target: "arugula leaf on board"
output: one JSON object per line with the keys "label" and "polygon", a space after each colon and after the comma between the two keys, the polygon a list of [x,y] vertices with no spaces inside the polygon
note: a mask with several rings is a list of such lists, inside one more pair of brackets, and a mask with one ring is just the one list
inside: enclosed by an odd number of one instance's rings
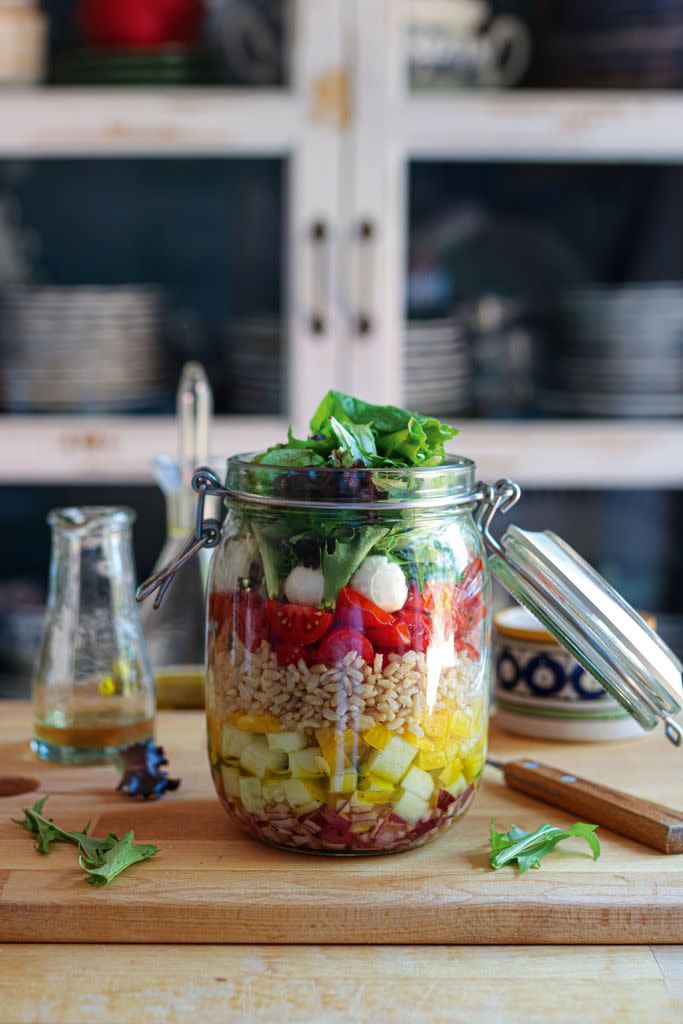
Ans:
{"label": "arugula leaf on board", "polygon": [[134,864],[154,856],[159,851],[156,846],[149,844],[134,844],[134,831],[129,831],[120,839],[112,836],[116,841],[100,857],[92,859],[83,854],[79,854],[79,863],[89,875],[87,881],[91,884],[100,886],[106,884]]}
{"label": "arugula leaf on board", "polygon": [[98,885],[105,884],[132,864],[155,855],[159,849],[153,845],[133,844],[133,831],[120,839],[112,832],[105,839],[88,834],[89,823],[82,831],[72,831],[63,828],[44,816],[41,811],[48,796],[44,796],[31,808],[23,808],[24,819],[12,819],[12,821],[36,837],[35,848],[41,854],[48,853],[53,842],[64,842],[77,846],[79,854],[79,861],[88,873],[98,877],[94,882],[92,878],[86,879]]}
{"label": "arugula leaf on board", "polygon": [[506,834],[496,831],[494,820],[490,826],[491,851],[489,858],[492,868],[496,870],[516,861],[520,872],[524,873],[531,868],[540,868],[541,859],[554,850],[558,843],[570,838],[583,838],[588,844],[596,861],[599,857],[601,850],[599,841],[595,833],[597,825],[579,822],[565,829],[543,823],[536,831],[529,833],[514,825]]}

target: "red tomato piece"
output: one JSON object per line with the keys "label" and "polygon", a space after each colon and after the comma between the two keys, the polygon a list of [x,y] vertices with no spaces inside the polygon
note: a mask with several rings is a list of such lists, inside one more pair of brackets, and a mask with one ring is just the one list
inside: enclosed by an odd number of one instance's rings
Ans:
{"label": "red tomato piece", "polygon": [[329,666],[343,659],[345,655],[351,651],[356,651],[368,664],[372,664],[374,657],[373,647],[367,638],[357,631],[347,628],[333,629],[318,645],[316,653],[316,663]]}
{"label": "red tomato piece", "polygon": [[274,633],[281,639],[293,645],[308,645],[316,643],[327,631],[332,623],[332,614],[316,607],[282,603],[270,598],[266,603],[266,614],[270,625]]}
{"label": "red tomato piece", "polygon": [[407,599],[400,612],[407,612],[413,610],[423,613],[431,613],[434,609],[434,597],[429,586],[429,581],[426,581],[421,592],[417,584],[413,583],[409,586]]}
{"label": "red tomato piece", "polygon": [[416,610],[407,609],[409,610],[403,610],[397,614],[397,618],[408,627],[410,638],[410,648],[415,651],[423,653],[427,650],[431,642],[433,631],[433,626],[429,616]]}
{"label": "red tomato piece", "polygon": [[247,649],[253,653],[258,649],[262,641],[267,638],[268,629],[263,598],[259,592],[248,588],[235,591],[235,627],[238,637]]}
{"label": "red tomato piece", "polygon": [[376,627],[393,625],[393,616],[381,608],[362,594],[348,587],[343,587],[338,596],[336,604],[335,617],[337,622],[356,630],[363,630]]}
{"label": "red tomato piece", "polygon": [[455,642],[455,648],[459,653],[463,652],[472,660],[479,660],[480,655],[477,649],[473,645],[468,642],[456,639]]}
{"label": "red tomato piece", "polygon": [[398,620],[389,625],[366,629],[366,635],[373,647],[386,651],[404,651],[409,647],[411,638],[409,627],[405,622]]}
{"label": "red tomato piece", "polygon": [[303,659],[306,665],[311,666],[315,660],[315,650],[312,646],[302,645],[298,645],[283,641],[278,645],[276,655],[278,664],[282,667],[294,664],[298,664],[299,660]]}
{"label": "red tomato piece", "polygon": [[210,593],[208,603],[208,614],[209,620],[214,620],[219,627],[226,623],[231,622],[233,613],[234,602],[233,593],[216,589]]}

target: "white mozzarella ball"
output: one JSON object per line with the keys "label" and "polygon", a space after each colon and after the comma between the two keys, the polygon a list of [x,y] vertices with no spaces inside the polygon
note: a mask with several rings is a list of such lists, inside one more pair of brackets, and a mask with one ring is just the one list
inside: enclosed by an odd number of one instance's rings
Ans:
{"label": "white mozzarella ball", "polygon": [[322,604],[324,587],[324,579],[322,571],[301,566],[296,566],[288,575],[284,584],[284,590],[287,601],[292,604],[318,606]]}
{"label": "white mozzarella ball", "polygon": [[384,556],[372,555],[365,559],[351,579],[350,586],[361,593],[387,612],[394,612],[403,607],[407,598],[408,590],[404,575],[399,565]]}

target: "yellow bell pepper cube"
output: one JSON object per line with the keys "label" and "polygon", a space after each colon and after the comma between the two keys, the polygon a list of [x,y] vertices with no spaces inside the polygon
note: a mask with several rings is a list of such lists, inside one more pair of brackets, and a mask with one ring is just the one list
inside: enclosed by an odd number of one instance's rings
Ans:
{"label": "yellow bell pepper cube", "polygon": [[462,762],[457,758],[453,758],[439,774],[439,780],[443,787],[447,787],[453,784],[462,773],[463,769]]}
{"label": "yellow bell pepper cube", "polygon": [[369,772],[363,779],[362,777],[358,788],[364,792],[368,791],[379,792],[385,794],[394,792],[394,784],[391,782]]}
{"label": "yellow bell pepper cube", "polygon": [[463,768],[463,772],[468,783],[472,782],[482,771],[485,761],[485,757],[483,751],[479,749],[475,749],[465,756],[462,761]]}
{"label": "yellow bell pepper cube", "polygon": [[396,734],[381,724],[377,723],[368,731],[361,735],[365,743],[377,750],[383,750],[394,736]]}
{"label": "yellow bell pepper cube", "polygon": [[236,721],[236,727],[242,731],[250,731],[260,733],[276,733],[280,732],[280,725],[277,719],[270,712],[265,712],[260,714],[249,714],[243,715]]}
{"label": "yellow bell pepper cube", "polygon": [[417,767],[426,771],[430,771],[438,768],[442,768],[446,766],[448,760],[446,754],[441,751],[421,751],[418,754],[416,762]]}
{"label": "yellow bell pepper cube", "polygon": [[316,738],[326,761],[332,773],[339,772],[345,767],[352,768],[351,759],[347,755],[353,753],[357,747],[357,736],[353,730],[348,729],[342,734],[330,728],[316,729]]}
{"label": "yellow bell pepper cube", "polygon": [[474,723],[474,719],[469,716],[462,709],[457,709],[451,714],[450,732],[464,738],[471,736]]}
{"label": "yellow bell pepper cube", "polygon": [[369,804],[382,804],[392,802],[396,790],[393,787],[385,791],[363,790],[359,790],[354,795],[359,800]]}
{"label": "yellow bell pepper cube", "polygon": [[421,723],[424,732],[428,738],[433,739],[444,736],[449,732],[451,712],[447,709],[436,712],[427,712],[423,715]]}
{"label": "yellow bell pepper cube", "polygon": [[434,742],[426,737],[419,737],[406,728],[402,734],[403,738],[408,742],[422,750],[430,751],[435,749],[435,745]]}

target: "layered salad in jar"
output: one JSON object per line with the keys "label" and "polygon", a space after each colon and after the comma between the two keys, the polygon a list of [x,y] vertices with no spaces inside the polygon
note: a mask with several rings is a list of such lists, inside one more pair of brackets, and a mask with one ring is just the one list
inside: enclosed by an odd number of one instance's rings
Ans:
{"label": "layered salad in jar", "polygon": [[210,758],[215,785],[226,810],[253,836],[281,847],[339,854],[392,852],[419,845],[445,830],[464,813],[474,795],[484,765],[487,730],[488,650],[488,579],[470,506],[420,498],[461,473],[466,460],[448,460],[443,445],[457,431],[437,420],[392,407],[373,406],[337,392],[329,392],[314,415],[308,439],[295,438],[257,455],[230,460],[227,486],[233,490],[220,546],[213,558],[208,598],[207,701]]}

